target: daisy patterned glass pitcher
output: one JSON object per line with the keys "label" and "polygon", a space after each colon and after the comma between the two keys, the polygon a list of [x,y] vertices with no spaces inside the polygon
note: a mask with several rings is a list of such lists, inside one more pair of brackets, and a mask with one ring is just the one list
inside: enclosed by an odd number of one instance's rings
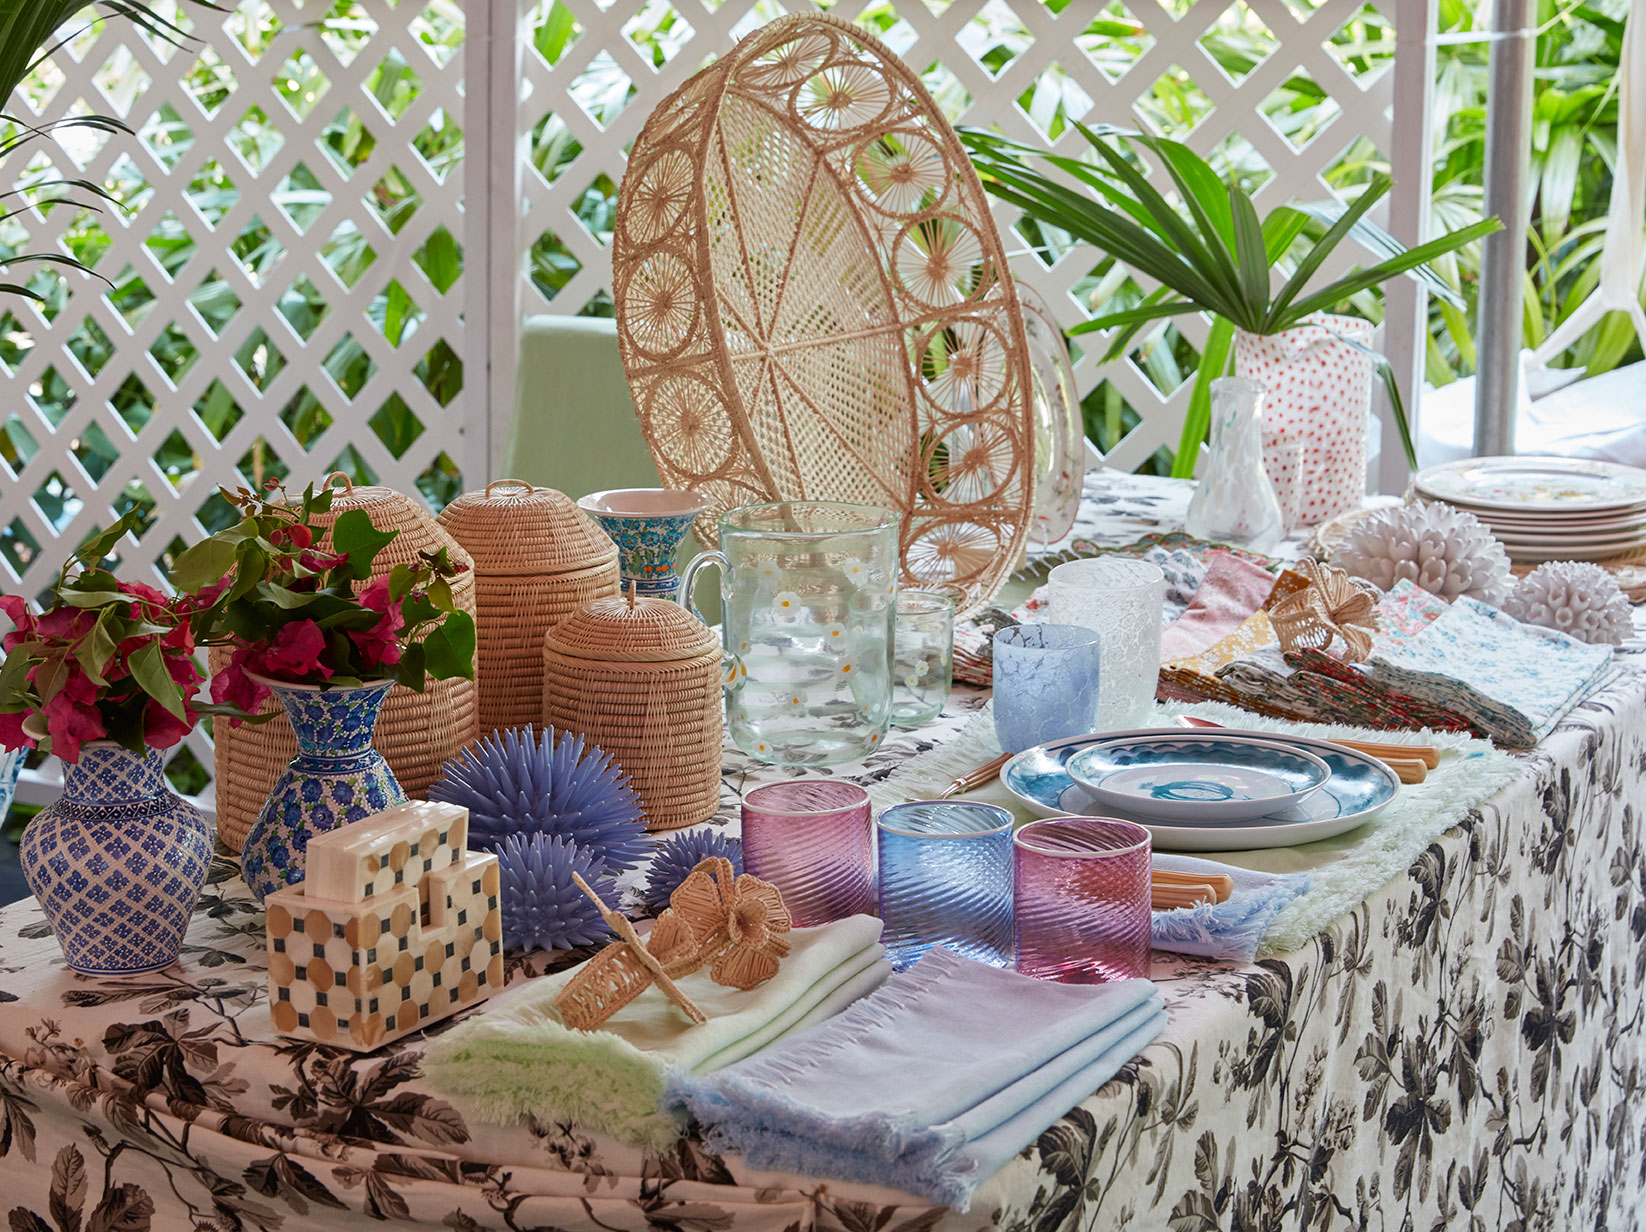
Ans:
{"label": "daisy patterned glass pitcher", "polygon": [[720,567],[728,726],[737,747],[758,760],[782,765],[819,766],[855,760],[876,749],[885,736],[890,719],[893,634],[899,563],[897,515],[888,509],[844,503],[788,501],[748,506],[726,513],[719,521],[719,550],[703,553],[688,567],[681,589],[695,612],[694,588],[699,570],[710,564]]}

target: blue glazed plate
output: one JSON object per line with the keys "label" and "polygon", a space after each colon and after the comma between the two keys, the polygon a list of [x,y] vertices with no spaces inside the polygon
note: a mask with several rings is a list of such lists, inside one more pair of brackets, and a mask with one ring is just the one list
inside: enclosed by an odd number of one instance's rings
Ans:
{"label": "blue glazed plate", "polygon": [[[1204,825],[1163,823],[1118,812],[1149,830],[1156,850],[1195,852],[1235,851],[1297,846],[1334,837],[1368,823],[1393,800],[1400,784],[1392,770],[1370,756],[1324,741],[1292,736],[1269,738],[1320,756],[1333,773],[1327,785],[1296,807],[1277,814],[1241,822]],[[1009,761],[1000,776],[1004,787],[1038,817],[1116,815],[1071,778],[1065,766],[1070,757],[1114,734],[1071,737],[1024,751]]]}
{"label": "blue glazed plate", "polygon": [[1107,735],[1071,756],[1066,763],[1067,774],[1106,807],[1157,820],[1205,823],[1249,820],[1300,805],[1327,782],[1331,773],[1324,761],[1310,752],[1270,740],[1249,738],[1244,732],[1158,731],[1148,734]]}

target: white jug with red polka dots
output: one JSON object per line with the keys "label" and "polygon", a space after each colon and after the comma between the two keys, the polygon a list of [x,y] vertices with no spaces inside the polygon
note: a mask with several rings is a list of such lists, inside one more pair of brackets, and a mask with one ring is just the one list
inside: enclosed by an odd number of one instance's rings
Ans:
{"label": "white jug with red polka dots", "polygon": [[[1297,476],[1298,524],[1313,525],[1360,505],[1366,493],[1367,441],[1374,368],[1371,356],[1342,340],[1369,347],[1374,327],[1369,322],[1356,318],[1315,314],[1308,324],[1279,334],[1263,336],[1239,333],[1236,345],[1236,374],[1262,382],[1268,389],[1263,426],[1265,438],[1274,443],[1292,436],[1302,441],[1301,471]],[[1288,460],[1265,455],[1271,473],[1284,468]]]}

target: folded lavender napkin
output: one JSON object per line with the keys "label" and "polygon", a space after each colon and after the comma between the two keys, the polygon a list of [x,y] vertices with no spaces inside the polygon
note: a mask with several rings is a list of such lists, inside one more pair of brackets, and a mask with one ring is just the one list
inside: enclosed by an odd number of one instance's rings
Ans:
{"label": "folded lavender napkin", "polygon": [[1166,1020],[1161,994],[1147,979],[1096,985],[1066,985],[1036,980],[936,949],[843,1014],[710,1075],[677,1075],[669,1098],[683,1103],[709,1131],[712,1146],[741,1151],[749,1165],[889,1185],[965,1211],[975,1188],[1081,1100],[1091,1094],[1157,1036]]}

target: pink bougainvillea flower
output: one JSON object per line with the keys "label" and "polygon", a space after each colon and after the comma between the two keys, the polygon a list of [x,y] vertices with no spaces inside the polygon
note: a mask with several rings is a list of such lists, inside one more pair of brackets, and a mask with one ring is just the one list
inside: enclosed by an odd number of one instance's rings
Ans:
{"label": "pink bougainvillea flower", "polygon": [[298,559],[304,568],[316,573],[329,571],[347,564],[349,560],[348,556],[313,550],[304,550]]}
{"label": "pink bougainvillea flower", "polygon": [[117,586],[120,592],[154,606],[164,608],[169,606],[170,602],[169,598],[155,587],[140,582],[118,581]]}
{"label": "pink bougainvillea flower", "polygon": [[35,629],[35,619],[29,610],[26,601],[21,596],[11,595],[0,596],[0,611],[17,627],[0,639],[0,648],[8,652],[22,642],[28,639]]}
{"label": "pink bougainvillea flower", "polygon": [[170,748],[181,742],[197,722],[197,717],[191,708],[185,707],[185,718],[180,719],[159,702],[150,698],[144,711],[144,741],[150,748],[163,749]]}
{"label": "pink bougainvillea flower", "polygon": [[181,597],[178,609],[186,614],[210,608],[232,586],[234,579],[232,574],[226,574],[217,581],[206,586],[195,592]]}
{"label": "pink bougainvillea flower", "polygon": [[0,749],[35,748],[35,741],[23,731],[23,722],[28,714],[27,710],[14,713],[0,713]]}
{"label": "pink bougainvillea flower", "polygon": [[333,672],[321,659],[327,648],[325,634],[313,620],[304,620],[283,626],[263,656],[265,673],[276,678],[297,681],[305,681],[316,674],[323,680],[329,679]]}
{"label": "pink bougainvillea flower", "polygon": [[42,712],[52,741],[52,751],[70,764],[78,762],[82,743],[106,736],[106,730],[97,706],[97,688],[86,675],[77,668],[71,668],[66,682],[44,707]]}
{"label": "pink bougainvillea flower", "polygon": [[185,654],[165,654],[163,660],[171,679],[183,690],[185,696],[191,696],[204,677],[195,661]]}
{"label": "pink bougainvillea flower", "polygon": [[369,668],[397,665],[403,655],[398,635],[404,626],[404,620],[398,604],[393,603],[390,595],[388,578],[384,576],[375,579],[360,593],[359,602],[368,609],[382,613],[382,618],[372,628],[362,631],[350,631],[349,636],[360,652],[365,665]]}
{"label": "pink bougainvillea flower", "polygon": [[[249,714],[256,714],[271,694],[268,688],[248,675],[248,671],[262,671],[262,658],[257,649],[251,646],[241,646],[236,649],[224,669],[214,674],[211,684],[211,697],[215,703],[232,705]],[[230,718],[230,724],[237,727],[242,723],[239,718]]]}
{"label": "pink bougainvillea flower", "polygon": [[96,619],[96,614],[88,610],[65,607],[58,607],[43,613],[35,623],[35,631],[38,636],[49,639],[77,640],[89,632]]}

